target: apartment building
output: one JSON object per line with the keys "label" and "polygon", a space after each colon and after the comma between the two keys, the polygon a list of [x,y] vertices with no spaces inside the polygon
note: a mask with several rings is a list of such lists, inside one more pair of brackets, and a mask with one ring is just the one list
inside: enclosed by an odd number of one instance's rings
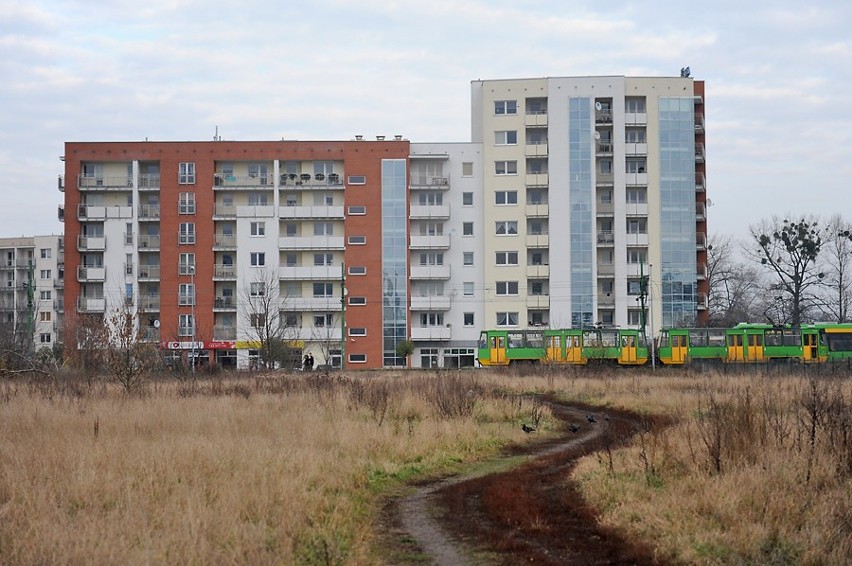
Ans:
{"label": "apartment building", "polygon": [[62,316],[64,312],[62,292],[64,281],[64,246],[61,234],[13,238],[0,238],[0,316],[3,322],[0,338],[7,348],[24,349],[32,347],[34,352],[44,348],[53,349],[61,340]]}
{"label": "apartment building", "polygon": [[[482,143],[484,155],[485,300],[484,327],[502,327],[607,325],[640,326],[644,319],[654,327],[697,324],[707,320],[707,282],[704,129],[704,83],[690,78],[638,78],[608,76],[472,81],[472,141]],[[650,308],[645,315],[639,300],[645,276]]]}

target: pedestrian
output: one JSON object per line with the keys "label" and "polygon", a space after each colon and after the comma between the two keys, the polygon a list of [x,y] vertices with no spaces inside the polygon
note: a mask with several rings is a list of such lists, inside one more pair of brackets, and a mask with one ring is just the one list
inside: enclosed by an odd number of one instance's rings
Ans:
{"label": "pedestrian", "polygon": [[308,371],[310,369],[309,365],[310,363],[310,359],[307,353],[304,357],[303,365],[303,369],[304,371]]}
{"label": "pedestrian", "polygon": [[312,371],[314,367],[314,358],[312,354],[310,354],[309,357],[309,370],[311,370]]}

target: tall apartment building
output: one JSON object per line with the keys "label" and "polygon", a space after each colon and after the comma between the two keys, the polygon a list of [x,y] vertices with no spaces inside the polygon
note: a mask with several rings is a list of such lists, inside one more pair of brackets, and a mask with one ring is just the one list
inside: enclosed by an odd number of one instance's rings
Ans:
{"label": "tall apartment building", "polygon": [[2,320],[0,339],[7,347],[22,348],[31,347],[36,351],[45,348],[53,349],[61,340],[61,328],[64,309],[62,293],[64,281],[64,248],[62,235],[41,236],[0,239],[0,316]]}
{"label": "tall apartment building", "polygon": [[473,81],[471,143],[411,143],[401,137],[337,141],[259,141],[67,143],[65,151],[65,237],[70,278],[65,284],[65,302],[73,307],[73,318],[109,319],[110,313],[127,308],[138,314],[143,335],[174,357],[199,356],[229,366],[250,367],[258,353],[258,330],[271,321],[300,353],[312,353],[317,362],[357,369],[402,365],[395,347],[408,338],[416,345],[410,364],[417,367],[472,366],[480,329],[498,327],[608,325],[639,326],[644,318],[639,299],[643,276],[647,276],[652,327],[702,323],[707,313],[703,82],[686,78],[585,77]]}
{"label": "tall apartment building", "polygon": [[[128,308],[138,312],[144,336],[174,356],[196,355],[228,366],[249,367],[257,354],[258,330],[270,321],[285,329],[281,336],[322,363],[368,368],[403,365],[396,346],[409,338],[417,344],[413,365],[472,365],[481,309],[464,290],[483,285],[473,263],[466,263],[480,241],[467,231],[480,211],[463,196],[480,192],[481,154],[473,144],[417,145],[396,136],[393,140],[313,142],[190,142],[66,143],[64,159],[65,221],[69,273],[77,274],[65,283],[66,303],[75,306],[75,316],[109,320],[111,312]],[[468,242],[469,246],[450,246],[455,240]]]}
{"label": "tall apartment building", "polygon": [[649,319],[655,327],[703,323],[707,318],[706,208],[704,142],[704,83],[687,78],[635,78],[611,76],[472,81],[472,140],[484,145],[485,327],[499,327],[607,325],[638,326],[644,320],[639,299],[642,276],[648,276]]}

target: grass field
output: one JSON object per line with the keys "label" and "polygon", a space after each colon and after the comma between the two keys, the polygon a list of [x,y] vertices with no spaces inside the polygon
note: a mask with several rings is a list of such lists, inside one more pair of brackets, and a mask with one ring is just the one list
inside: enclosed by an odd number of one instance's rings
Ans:
{"label": "grass field", "polygon": [[[587,456],[573,473],[603,520],[653,545],[663,557],[683,562],[838,563],[852,555],[852,384],[848,378],[813,379],[785,377],[541,371],[518,374],[484,371],[338,374],[327,377],[317,375],[219,376],[188,383],[151,379],[139,394],[127,395],[114,386],[95,381],[91,386],[20,380],[0,382],[0,562],[7,564],[152,562],[382,564],[375,542],[375,519],[385,497],[406,482],[449,473],[496,454],[508,444],[530,442],[553,433],[548,407],[521,393],[554,392],[563,399],[672,417],[668,428],[637,425],[639,433],[629,447]],[[537,423],[542,434],[524,435],[520,423]]]}

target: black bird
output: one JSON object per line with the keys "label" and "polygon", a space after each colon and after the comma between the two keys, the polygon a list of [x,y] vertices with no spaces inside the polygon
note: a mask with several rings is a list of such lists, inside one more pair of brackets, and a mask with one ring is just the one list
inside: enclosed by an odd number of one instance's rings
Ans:
{"label": "black bird", "polygon": [[522,423],[522,430],[527,433],[530,433],[535,431],[537,429],[528,425],[524,423],[523,425]]}
{"label": "black bird", "polygon": [[591,414],[587,415],[587,421],[590,423],[595,423],[597,422],[595,416]]}
{"label": "black bird", "polygon": [[579,431],[580,429],[580,427],[573,423],[572,422],[569,426],[569,430],[573,433],[575,433]]}

